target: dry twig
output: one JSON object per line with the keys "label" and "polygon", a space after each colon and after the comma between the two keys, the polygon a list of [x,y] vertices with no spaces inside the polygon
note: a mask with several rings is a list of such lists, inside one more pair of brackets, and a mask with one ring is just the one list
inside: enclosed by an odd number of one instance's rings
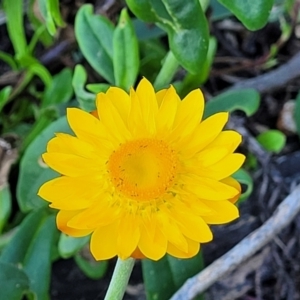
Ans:
{"label": "dry twig", "polygon": [[289,81],[296,78],[300,76],[300,52],[294,56],[286,63],[276,69],[269,72],[265,74],[252,78],[238,82],[228,89],[229,90],[241,89],[248,88],[253,88],[262,93],[268,92],[274,90],[279,89],[286,86]]}
{"label": "dry twig", "polygon": [[289,224],[300,211],[300,185],[298,185],[290,195],[286,197],[278,207],[272,216],[259,228],[246,237],[232,249],[201,272],[193,277],[187,280],[185,284],[172,296],[171,300],[190,300],[203,292],[223,276],[237,267],[243,262],[249,258],[260,249],[268,243],[285,227]]}

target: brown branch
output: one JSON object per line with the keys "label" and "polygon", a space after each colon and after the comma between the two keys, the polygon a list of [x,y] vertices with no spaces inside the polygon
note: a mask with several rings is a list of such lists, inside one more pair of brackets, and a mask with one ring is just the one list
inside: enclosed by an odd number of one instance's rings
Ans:
{"label": "brown branch", "polygon": [[231,90],[250,88],[253,88],[262,93],[278,89],[285,87],[288,82],[295,78],[300,76],[300,51],[286,63],[278,68],[267,73],[256,77],[238,82],[226,91]]}
{"label": "brown branch", "polygon": [[286,197],[278,207],[272,216],[259,228],[246,237],[232,249],[201,272],[193,277],[187,280],[185,284],[172,296],[171,300],[190,300],[202,293],[218,280],[229,272],[232,271],[273,239],[282,229],[292,222],[294,218],[300,211],[300,185],[298,185],[290,195]]}

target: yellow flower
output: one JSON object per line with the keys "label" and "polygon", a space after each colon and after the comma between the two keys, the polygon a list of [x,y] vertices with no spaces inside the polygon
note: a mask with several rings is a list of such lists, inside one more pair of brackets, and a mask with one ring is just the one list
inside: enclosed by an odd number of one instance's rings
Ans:
{"label": "yellow flower", "polygon": [[238,218],[238,210],[234,204],[240,193],[240,184],[230,176],[243,165],[244,155],[233,153],[242,140],[240,134],[232,130],[221,131],[228,119],[228,113],[224,112],[216,114],[202,121],[204,105],[203,95],[199,89],[193,91],[181,101],[173,87],[155,93],[153,87],[147,80],[142,79],[135,92],[132,88],[129,95],[119,88],[113,87],[106,92],[98,94],[96,101],[97,111],[91,114],[76,108],[68,108],[67,119],[76,136],[60,133],[49,142],[43,158],[47,165],[63,175],[44,184],[39,191],[39,195],[51,203],[50,207],[58,209],[57,226],[62,232],[75,237],[83,236],[91,234],[90,250],[97,260],[112,258],[116,255],[123,259],[130,257],[146,257],[157,261],[167,253],[177,258],[189,258],[197,254],[201,243],[212,241],[212,234],[208,224],[222,224]]}

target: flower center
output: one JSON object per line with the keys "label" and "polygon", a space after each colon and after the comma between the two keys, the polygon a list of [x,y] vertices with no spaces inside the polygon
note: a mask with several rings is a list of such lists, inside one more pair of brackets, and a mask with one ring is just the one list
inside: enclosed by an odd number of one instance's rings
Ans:
{"label": "flower center", "polygon": [[116,189],[123,194],[131,198],[139,200],[149,200],[154,199],[164,194],[172,185],[176,175],[178,166],[178,161],[175,153],[166,143],[161,140],[151,139],[140,139],[128,142],[122,145],[115,151],[111,155],[108,162],[108,173],[110,174],[111,180]]}

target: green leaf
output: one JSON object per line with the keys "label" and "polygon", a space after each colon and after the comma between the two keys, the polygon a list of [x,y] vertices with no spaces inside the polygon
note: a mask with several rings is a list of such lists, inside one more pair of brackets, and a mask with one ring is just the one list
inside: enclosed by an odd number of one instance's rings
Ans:
{"label": "green leaf", "polygon": [[129,17],[126,9],[123,9],[120,15],[120,18],[117,26],[114,32],[113,39],[113,49],[114,47],[113,59],[115,82],[116,85],[127,91],[133,86],[136,80],[138,74],[139,68],[139,56],[138,41],[131,21]]}
{"label": "green leaf", "polygon": [[145,76],[150,82],[154,82],[154,81],[157,76],[157,75],[161,69],[161,63],[166,56],[167,52],[165,48],[159,40],[152,39],[144,42],[140,42],[140,51],[141,55],[140,70],[141,75]]}
{"label": "green leaf", "polygon": [[46,220],[40,225],[28,250],[24,261],[24,269],[28,276],[30,280],[30,286],[31,290],[35,292],[37,299],[45,300],[49,300],[49,292],[51,271],[51,267],[52,263],[51,261],[52,249],[54,242],[55,235],[57,232],[55,220],[55,216],[54,215],[48,216]]}
{"label": "green leaf", "polygon": [[79,10],[76,16],[75,23],[75,33],[80,49],[87,60],[94,69],[111,84],[114,84],[113,55],[113,32],[114,28],[111,22],[102,16],[93,14],[93,7],[89,4],[84,4]]}
{"label": "green leaf", "polygon": [[61,27],[65,27],[65,23],[62,18],[60,13],[59,6],[59,1],[57,0],[38,0],[38,5],[40,12],[40,13],[45,21],[46,26],[49,33],[53,36],[55,35],[57,31],[56,26],[57,25]]}
{"label": "green leaf", "polygon": [[215,55],[217,48],[217,41],[215,37],[211,37],[209,40],[209,46],[206,59],[204,64],[203,67],[199,73],[195,74],[187,74],[183,81],[178,83],[177,87],[179,91],[179,93],[181,97],[185,97],[189,92],[197,88],[202,84],[208,79],[213,61],[214,61]]}
{"label": "green leaf", "polygon": [[[43,12],[41,6],[40,1],[29,1],[29,4],[27,8],[27,16],[31,24],[34,33],[29,45],[29,53],[32,53],[36,43],[39,41],[46,47],[52,46],[53,42],[53,36],[51,36],[49,32],[45,23],[45,18],[44,16],[45,12]],[[45,11],[46,9],[46,5],[44,5],[45,7]]]}
{"label": "green leaf", "polygon": [[0,300],[10,300],[8,299],[17,300],[21,300],[24,294],[28,292],[29,288],[29,280],[25,272],[21,269],[11,264],[7,263],[0,262],[0,286],[2,287],[0,295]]}
{"label": "green leaf", "polygon": [[75,261],[83,273],[88,277],[92,279],[98,279],[102,278],[105,274],[107,270],[108,266],[108,261],[96,261],[90,253],[90,252],[83,254],[84,252],[84,248],[83,250],[75,255]]}
{"label": "green leaf", "polygon": [[4,184],[4,185],[0,187],[0,235],[3,230],[4,226],[5,226],[8,219],[11,213],[11,194],[9,186],[6,184]]}
{"label": "green leaf", "polygon": [[28,276],[30,283],[30,288],[39,300],[45,300],[49,299],[48,293],[49,289],[51,268],[51,251],[55,236],[58,233],[55,224],[55,215],[49,215],[45,209],[40,209],[29,214],[20,225],[17,232],[2,253],[0,257],[0,261],[23,266],[24,270]]}
{"label": "green leaf", "polygon": [[46,150],[47,142],[53,137],[55,133],[60,132],[71,133],[71,130],[64,116],[48,126],[29,146],[25,152],[21,160],[19,178],[17,186],[17,199],[22,212],[26,212],[48,205],[48,203],[40,198],[37,194],[39,187],[45,182],[58,176],[58,174],[45,165],[41,156]]}
{"label": "green leaf", "polygon": [[26,53],[27,48],[27,44],[25,34],[25,28],[23,22],[23,0],[14,0],[13,6],[11,0],[3,0],[3,5],[5,12],[6,16],[7,28],[10,39],[13,45],[14,50],[16,55],[20,57]]}
{"label": "green leaf", "polygon": [[300,136],[300,92],[299,92],[296,98],[294,114],[294,118],[296,125],[298,135]]}
{"label": "green leaf", "polygon": [[48,8],[51,14],[53,19],[58,26],[63,27],[66,25],[62,18],[62,17],[60,13],[59,4],[59,0],[48,0]]}
{"label": "green leaf", "polygon": [[51,105],[55,105],[63,103],[67,103],[71,98],[73,94],[72,81],[72,73],[71,69],[67,68],[65,68],[59,73],[53,77],[52,84],[47,88],[46,89],[42,99],[42,103],[41,108],[44,108]]}
{"label": "green leaf", "polygon": [[18,67],[13,57],[9,54],[2,51],[0,51],[0,60],[2,60],[10,66],[13,70],[17,70],[18,68]]}
{"label": "green leaf", "polygon": [[158,261],[153,261],[146,259],[142,261],[143,276],[144,280],[147,298],[149,300],[166,300],[170,298],[183,284],[187,279],[193,276],[199,272],[204,268],[202,256],[201,252],[194,257],[189,259],[180,259],[172,257],[167,255]]}
{"label": "green leaf", "polygon": [[5,106],[9,99],[9,97],[12,91],[12,87],[11,86],[7,86],[3,88],[0,92],[0,112],[1,112],[3,107]]}
{"label": "green leaf", "polygon": [[24,262],[24,269],[28,276],[30,280],[30,285],[31,289],[36,295],[38,299],[45,300],[49,300],[49,295],[50,279],[52,262],[51,261],[52,249],[55,238],[58,233],[56,227],[55,216],[50,214],[39,227],[35,234],[34,238],[30,245],[29,249],[27,251],[26,256]]}
{"label": "green leaf", "polygon": [[212,10],[210,20],[216,22],[214,21],[219,21],[221,20],[229,17],[232,16],[232,13],[226,8],[217,1],[219,0],[210,0],[210,4],[211,10]]}
{"label": "green leaf", "polygon": [[249,30],[257,30],[261,28],[266,25],[271,10],[274,2],[274,0],[218,0],[223,5],[235,15]]}
{"label": "green leaf", "polygon": [[77,100],[81,108],[86,111],[90,112],[94,110],[95,108],[95,95],[86,91],[85,92],[84,86],[86,82],[87,79],[87,75],[85,70],[83,66],[79,65],[76,65],[74,73],[72,83]]}
{"label": "green leaf", "polygon": [[208,48],[209,36],[207,21],[200,4],[198,0],[192,0],[185,2],[181,0],[162,0],[168,12],[172,18],[172,28],[169,27],[168,34],[170,47],[176,58],[183,67],[193,74],[199,73],[204,64]]}
{"label": "green leaf", "polygon": [[44,20],[48,31],[52,36],[55,35],[56,31],[56,27],[50,11],[49,8],[48,0],[38,0],[38,5],[39,11],[41,15]]}
{"label": "green leaf", "polygon": [[127,0],[127,4],[133,12],[135,14],[144,21],[148,21],[154,22],[168,33],[169,44],[171,49],[179,63],[192,74],[199,73],[205,61],[208,45],[209,35],[207,21],[200,4],[199,0],[181,1],[183,0],[155,0],[141,1]]}
{"label": "green leaf", "polygon": [[84,245],[86,245],[90,238],[89,236],[81,237],[72,237],[67,235],[63,233],[61,233],[58,245],[58,250],[61,257],[65,258],[69,258],[76,254]]}
{"label": "green leaf", "polygon": [[238,201],[238,204],[242,203],[244,201],[252,194],[253,188],[253,180],[249,173],[244,169],[240,169],[232,175],[233,177],[234,178],[246,186],[246,190],[242,193]]}
{"label": "green leaf", "polygon": [[258,142],[261,144],[264,149],[270,152],[278,153],[281,152],[285,145],[286,141],[286,137],[281,131],[277,130],[268,130],[258,135],[257,138]]}
{"label": "green leaf", "polygon": [[52,123],[57,119],[58,113],[55,107],[48,107],[43,110],[40,115],[37,121],[35,122],[30,131],[23,140],[21,148],[21,152],[23,152],[32,142],[46,127]]}
{"label": "green leaf", "polygon": [[260,96],[258,92],[254,89],[244,89],[240,90],[236,90],[225,92],[211,99],[206,105],[204,114],[204,118],[206,118],[213,114],[224,111],[231,112],[237,110],[241,110],[245,112],[247,116],[253,115],[257,110],[259,106],[260,100]]}
{"label": "green leaf", "polygon": [[[102,83],[97,83],[93,84],[88,84],[86,85],[86,89],[94,94],[96,94],[101,92],[106,93],[107,91],[110,87],[110,85]],[[93,101],[95,101],[95,95],[93,98]]]}
{"label": "green leaf", "polygon": [[21,66],[27,68],[29,72],[40,77],[40,78],[44,83],[46,87],[49,87],[51,85],[52,81],[52,77],[50,73],[47,68],[42,65],[37,59],[32,56],[28,55],[22,55],[24,56],[18,58],[18,60]]}
{"label": "green leaf", "polygon": [[157,21],[158,19],[155,12],[154,11],[150,0],[138,0],[140,1],[134,0],[126,0],[126,2],[131,11],[139,18],[146,22],[152,23]]}
{"label": "green leaf", "polygon": [[153,39],[159,38],[163,36],[166,36],[166,34],[162,29],[157,26],[153,24],[151,24],[151,27],[149,24],[142,21],[138,19],[133,19],[132,21],[136,34],[137,37],[139,41],[145,41],[149,42],[153,41]]}
{"label": "green leaf", "polygon": [[51,75],[47,69],[41,64],[36,62],[37,63],[29,63],[28,70],[33,73],[33,74],[38,76],[44,83],[46,87],[49,87],[52,83],[52,79]]}
{"label": "green leaf", "polygon": [[11,263],[16,265],[21,264],[22,266],[26,256],[26,252],[34,238],[37,228],[43,223],[46,218],[48,214],[45,209],[40,209],[33,212],[26,216],[26,217],[17,229],[17,231],[12,239],[9,244],[5,247],[0,256],[0,262],[6,262]]}

